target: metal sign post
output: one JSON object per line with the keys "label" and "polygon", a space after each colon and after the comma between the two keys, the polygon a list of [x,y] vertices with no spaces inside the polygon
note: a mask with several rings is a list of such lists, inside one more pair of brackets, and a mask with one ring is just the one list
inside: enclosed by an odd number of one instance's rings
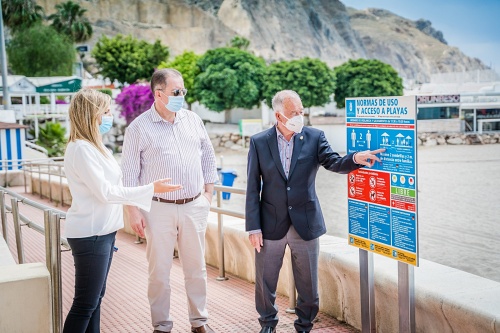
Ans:
{"label": "metal sign post", "polygon": [[399,332],[404,333],[412,333],[416,332],[415,317],[415,306],[414,283],[414,270],[413,266],[406,264],[402,262],[398,262],[398,291],[399,325]]}
{"label": "metal sign post", "polygon": [[371,168],[364,167],[349,173],[347,190],[348,204],[348,244],[360,248],[360,278],[362,326],[362,332],[375,332],[375,318],[373,274],[373,262],[370,255],[375,253],[398,261],[399,269],[398,275],[400,332],[415,332],[413,268],[408,265],[418,266],[417,153],[417,117],[415,96],[346,98],[347,153],[352,154],[361,151],[372,151],[380,149],[379,157],[381,162],[375,162]]}
{"label": "metal sign post", "polygon": [[361,316],[362,324],[362,333],[376,333],[375,303],[374,285],[373,266],[373,253],[367,251],[359,248],[360,281]]}

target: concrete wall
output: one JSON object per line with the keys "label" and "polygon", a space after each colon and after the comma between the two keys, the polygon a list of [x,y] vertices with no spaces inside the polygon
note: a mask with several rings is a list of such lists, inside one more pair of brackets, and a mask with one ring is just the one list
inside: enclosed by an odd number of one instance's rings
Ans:
{"label": "concrete wall", "polygon": [[[42,196],[46,198],[52,198],[53,201],[59,204],[64,200],[64,205],[69,206],[71,205],[72,197],[65,177],[60,178],[59,176],[51,176],[50,183],[50,188],[49,185],[49,180],[48,175],[44,174],[38,177],[37,173],[33,173],[34,177],[31,179],[29,173],[27,173],[28,191],[35,193],[40,194],[40,189],[42,192]],[[61,189],[60,184],[62,184],[62,192]]]}
{"label": "concrete wall", "polygon": [[465,131],[461,128],[463,121],[458,118],[453,119],[444,119],[422,120],[417,120],[417,132],[420,133],[432,132],[449,133],[459,133]]}
{"label": "concrete wall", "polygon": [[7,187],[8,186],[20,186],[24,185],[24,178],[23,171],[15,170],[8,170],[7,172],[3,170],[1,171],[0,172],[0,182],[1,186]]}
{"label": "concrete wall", "polygon": [[41,263],[35,263],[16,265],[12,258],[3,238],[0,239],[0,332],[19,333],[29,332],[46,333],[52,333],[52,308],[50,286],[50,275],[45,265]]}
{"label": "concrete wall", "polygon": [[[500,283],[421,259],[419,267],[415,268],[416,332],[465,332],[500,332]],[[319,269],[320,310],[361,330],[359,278],[359,250],[347,244],[348,240],[326,235],[320,238],[321,247]],[[375,297],[377,332],[398,332],[397,262],[381,256],[374,255]],[[226,271],[254,283],[255,270],[254,265],[254,252],[249,243],[243,220],[224,216],[225,264]],[[218,250],[217,215],[210,212],[206,240],[206,260],[209,265],[218,266]],[[286,259],[279,277],[278,292],[288,296],[288,263]],[[132,233],[126,222],[125,231]]]}
{"label": "concrete wall", "polygon": [[[451,332],[500,332],[500,283],[421,259],[420,266],[415,268],[416,332],[436,333]],[[359,287],[359,250],[347,244],[347,239],[330,236],[321,236],[320,241],[319,284],[320,310],[361,330],[360,294]],[[397,262],[385,257],[374,255],[375,297],[377,332],[398,332]],[[224,217],[225,263],[226,272],[236,275],[254,283],[255,270],[254,265],[254,252],[249,243],[243,220]],[[211,213],[207,234],[206,259],[208,264],[218,267],[217,226],[216,213]],[[278,292],[288,296],[288,263],[286,259],[279,277]]]}

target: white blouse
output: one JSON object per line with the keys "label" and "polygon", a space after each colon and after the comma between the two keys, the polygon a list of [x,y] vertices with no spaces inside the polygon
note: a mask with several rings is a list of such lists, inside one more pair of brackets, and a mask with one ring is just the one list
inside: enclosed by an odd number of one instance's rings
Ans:
{"label": "white blouse", "polygon": [[112,154],[105,148],[107,156],[105,156],[89,143],[83,140],[78,140],[68,144],[65,154],[64,164],[65,172],[72,197],[72,204],[66,215],[65,230],[65,238],[80,238],[98,235],[105,235],[113,232],[123,227],[123,205],[134,205],[146,211],[150,210],[154,189],[154,184],[135,187],[122,187],[122,171]]}

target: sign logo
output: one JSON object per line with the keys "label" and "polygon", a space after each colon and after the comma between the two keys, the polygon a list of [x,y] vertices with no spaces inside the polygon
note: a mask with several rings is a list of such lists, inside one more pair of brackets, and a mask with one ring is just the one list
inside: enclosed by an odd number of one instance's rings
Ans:
{"label": "sign logo", "polygon": [[349,117],[356,117],[356,104],[355,100],[346,100],[346,116]]}

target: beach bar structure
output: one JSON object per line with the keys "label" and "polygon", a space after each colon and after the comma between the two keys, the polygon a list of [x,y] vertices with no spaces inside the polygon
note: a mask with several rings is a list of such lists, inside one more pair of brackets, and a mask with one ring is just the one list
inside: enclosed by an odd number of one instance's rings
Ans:
{"label": "beach bar structure", "polygon": [[476,133],[500,131],[500,74],[489,70],[458,73],[444,73],[431,76],[431,82],[423,84],[417,89],[405,93],[409,95],[417,95],[418,121],[418,132],[471,132]]}
{"label": "beach bar structure", "polygon": [[[82,79],[76,76],[60,77],[28,77],[16,75],[9,75],[7,79],[8,88],[10,93],[11,103],[11,108],[17,112],[17,118],[20,119],[28,115],[37,114],[48,114],[66,113],[67,106],[64,108],[66,112],[58,112],[61,105],[56,105],[56,96],[71,96],[81,89],[82,85]],[[40,96],[45,96],[49,98],[50,104],[46,105],[40,104]],[[0,79],[0,94],[3,100],[3,87]]]}
{"label": "beach bar structure", "polygon": [[21,162],[24,157],[25,138],[26,136],[25,131],[27,126],[15,123],[0,122],[0,170],[18,170],[22,168]]}

